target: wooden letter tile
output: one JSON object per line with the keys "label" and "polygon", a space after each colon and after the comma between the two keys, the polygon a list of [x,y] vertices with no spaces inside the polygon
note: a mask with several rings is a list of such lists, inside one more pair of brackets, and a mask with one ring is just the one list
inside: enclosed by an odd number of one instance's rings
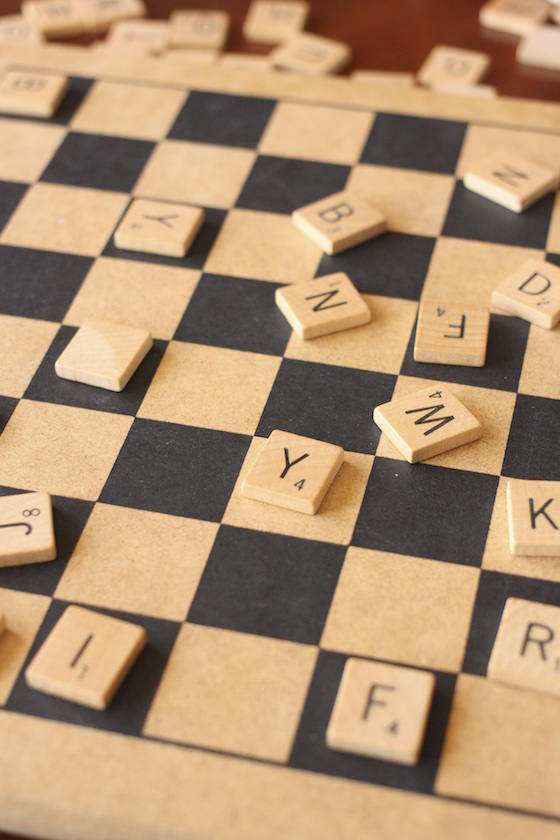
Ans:
{"label": "wooden letter tile", "polygon": [[326,733],[327,746],[333,749],[410,765],[416,764],[419,758],[435,685],[435,676],[430,672],[358,659],[350,658],[346,663],[338,693]]}
{"label": "wooden letter tile", "polygon": [[466,188],[515,212],[522,212],[545,195],[555,189],[558,183],[558,171],[544,167],[514,153],[504,150],[470,168],[464,175],[463,181]]}
{"label": "wooden letter tile", "polygon": [[201,208],[182,205],[137,199],[133,201],[115,233],[115,245],[119,248],[180,258],[186,255],[204,220],[204,212]]}
{"label": "wooden letter tile", "polygon": [[33,688],[64,699],[100,710],[107,708],[116,692],[146,643],[146,632],[143,627],[77,606],[69,606],[65,611],[27,668],[25,674],[26,681]]}
{"label": "wooden letter tile", "polygon": [[298,284],[277,289],[275,296],[276,303],[298,336],[304,340],[311,339],[368,323],[371,319],[371,311],[346,274],[340,272],[316,279],[308,283]]}
{"label": "wooden letter tile", "polygon": [[30,116],[49,117],[54,114],[67,90],[68,82],[67,77],[59,74],[41,73],[14,70],[6,73],[0,81],[0,111],[8,113]]}
{"label": "wooden letter tile", "polygon": [[33,26],[21,15],[9,15],[0,17],[0,44],[10,45],[16,44],[33,43],[37,44],[42,42],[42,37],[39,31]]}
{"label": "wooden letter tile", "polygon": [[115,391],[122,391],[137,368],[152,346],[152,335],[146,330],[100,320],[90,319],[79,329],[55,363],[55,370],[59,377]]}
{"label": "wooden letter tile", "polygon": [[15,566],[50,561],[56,558],[56,547],[50,494],[43,492],[34,492],[0,497],[0,567]]}
{"label": "wooden letter tile", "polygon": [[270,435],[267,442],[243,482],[242,491],[246,497],[304,513],[315,514],[344,460],[344,452],[341,447],[283,431],[275,430]]}
{"label": "wooden letter tile", "polygon": [[508,598],[504,610],[488,666],[487,674],[491,679],[539,691],[544,691],[560,695],[560,607],[516,598]]}
{"label": "wooden letter tile", "polygon": [[170,15],[170,42],[172,47],[203,48],[221,50],[226,42],[229,25],[229,15],[222,11],[185,11],[179,10]]}
{"label": "wooden letter tile", "polygon": [[546,20],[548,15],[548,6],[546,0],[491,0],[480,9],[479,20],[483,26],[516,35],[525,36]]}
{"label": "wooden letter tile", "polygon": [[120,21],[131,20],[145,17],[147,13],[146,5],[140,0],[86,0],[93,13],[95,32],[99,33],[107,30],[114,24]]}
{"label": "wooden letter tile", "polygon": [[388,437],[409,463],[416,463],[478,439],[482,434],[482,425],[446,387],[438,385],[418,391],[375,408],[373,417],[374,421]]}
{"label": "wooden letter tile", "polygon": [[60,38],[76,36],[94,30],[94,15],[92,10],[84,0],[27,0],[21,5],[22,14],[28,23],[46,38]]}
{"label": "wooden letter tile", "polygon": [[385,216],[377,209],[359,197],[346,190],[319,200],[294,211],[292,217],[295,227],[308,236],[328,254],[339,253],[383,233],[386,229],[387,224]]}
{"label": "wooden letter tile", "polygon": [[137,52],[149,54],[158,54],[164,51],[168,45],[169,37],[169,25],[167,21],[151,20],[125,20],[113,24],[105,41],[102,46],[130,50]]}
{"label": "wooden letter tile", "polygon": [[492,292],[492,303],[501,309],[546,329],[553,329],[560,322],[560,268],[553,264],[543,260],[529,259],[510,275]]}
{"label": "wooden letter tile", "polygon": [[319,76],[337,72],[342,69],[350,62],[352,53],[350,47],[346,44],[315,35],[307,34],[301,34],[275,49],[270,56],[273,65],[277,68],[306,75]]}
{"label": "wooden letter tile", "polygon": [[481,367],[485,364],[487,340],[490,321],[489,309],[483,307],[463,306],[457,304],[428,300],[423,300],[420,306],[414,349],[414,359],[418,362]]}
{"label": "wooden letter tile", "polygon": [[437,89],[442,86],[461,84],[462,85],[474,85],[481,80],[487,72],[490,65],[490,60],[487,54],[446,46],[436,46],[432,50],[417,75],[417,80],[420,84]]}
{"label": "wooden letter tile", "polygon": [[[525,38],[521,41],[517,49],[516,58],[522,64],[539,67],[550,70],[560,70],[560,29],[556,26],[544,26],[534,30]],[[555,21],[560,24],[560,10],[556,9],[555,14]]]}
{"label": "wooden letter tile", "polygon": [[266,44],[277,44],[282,43],[294,37],[304,28],[309,12],[309,4],[300,0],[254,0],[249,9],[243,25],[243,35],[247,41]]}
{"label": "wooden letter tile", "polygon": [[513,555],[551,557],[560,557],[560,482],[548,481],[509,481],[507,487],[507,503],[510,546],[510,551]]}

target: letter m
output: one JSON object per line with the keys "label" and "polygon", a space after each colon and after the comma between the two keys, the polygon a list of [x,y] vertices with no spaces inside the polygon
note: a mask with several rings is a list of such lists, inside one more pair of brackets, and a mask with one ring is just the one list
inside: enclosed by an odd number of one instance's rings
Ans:
{"label": "letter m", "polygon": [[415,425],[430,424],[436,424],[424,432],[425,436],[437,431],[448,423],[455,419],[453,415],[443,416],[437,414],[446,407],[443,403],[438,405],[418,408],[405,411],[405,414],[409,414],[421,412],[425,412],[422,417],[414,421]]}

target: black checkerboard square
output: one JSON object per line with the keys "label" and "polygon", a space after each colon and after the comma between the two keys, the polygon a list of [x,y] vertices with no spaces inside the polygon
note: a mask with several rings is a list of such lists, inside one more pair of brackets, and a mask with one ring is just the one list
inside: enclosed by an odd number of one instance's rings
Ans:
{"label": "black checkerboard square", "polygon": [[53,600],[46,614],[6,705],[7,709],[48,719],[136,736],[141,736],[142,727],[176,638],[180,625],[174,622],[143,616],[88,607],[93,610],[143,626],[147,633],[147,644],[125,679],[107,710],[99,711],[52,696],[28,687],[24,678],[25,669],[68,605],[65,601]]}
{"label": "black checkerboard square", "polygon": [[554,195],[549,195],[519,214],[508,209],[465,188],[462,182],[458,182],[455,186],[442,232],[446,236],[539,249],[545,249],[553,205]]}
{"label": "black checkerboard square", "polygon": [[347,657],[339,653],[321,651],[319,656],[290,759],[289,766],[319,773],[426,793],[432,792],[455,685],[455,676],[448,673],[436,673],[436,686],[419,763],[414,767],[330,749],[326,743],[326,733]]}
{"label": "black checkerboard square", "polygon": [[274,294],[279,284],[217,275],[203,274],[195,290],[174,337],[177,340],[271,355],[282,355],[291,334],[291,328],[275,304]]}
{"label": "black checkerboard square", "polygon": [[69,132],[41,176],[41,180],[56,184],[122,192],[131,192],[155,145],[151,142],[83,133]]}
{"label": "black checkerboard square", "polygon": [[25,184],[8,181],[0,181],[0,232],[6,224],[12,214],[27,191],[27,185]]}
{"label": "black checkerboard square", "polygon": [[222,525],[216,539],[186,620],[199,624],[284,639],[305,644],[318,645],[346,552],[344,547]]}
{"label": "black checkerboard square", "polygon": [[512,597],[553,605],[560,606],[560,583],[487,571],[483,570],[481,573],[468,642],[462,669],[464,671],[485,676],[506,600]]}
{"label": "black checkerboard square", "polygon": [[121,450],[100,497],[101,501],[135,508],[211,521],[220,521],[230,496],[250,443],[250,438],[243,435],[149,420],[136,419]]}
{"label": "black checkerboard square", "polygon": [[0,435],[17,405],[18,401],[19,400],[3,396],[0,396]]}
{"label": "black checkerboard square", "polygon": [[[0,588],[13,589],[48,596],[52,596],[71,556],[93,507],[91,502],[54,495],[51,496],[57,555],[54,561],[29,565],[0,568]],[[13,488],[0,487],[0,496],[12,495],[21,491]]]}
{"label": "black checkerboard square", "polygon": [[502,472],[505,476],[530,480],[560,480],[560,400],[556,400],[518,394],[514,411]]}
{"label": "black checkerboard square", "polygon": [[411,376],[507,391],[516,391],[519,383],[530,326],[527,322],[519,319],[493,314],[491,318],[487,349],[486,364],[481,368],[453,365],[429,364],[414,361],[413,353],[416,334],[416,325],[412,334],[401,369],[401,374]]}
{"label": "black checkerboard square", "polygon": [[390,400],[397,377],[386,374],[355,370],[350,368],[284,359],[263,412],[256,435],[268,437],[275,428],[343,446],[345,450],[370,454],[375,452],[380,434],[379,428],[372,423],[373,406]]}
{"label": "black checkerboard square", "polygon": [[346,273],[361,293],[387,296],[412,300],[419,300],[432,255],[436,240],[429,237],[401,234],[390,232],[335,256],[323,255],[316,276],[322,276],[341,271]]}
{"label": "black checkerboard square", "polygon": [[361,162],[365,163],[448,174],[454,174],[466,129],[466,123],[402,115],[378,113],[362,153]]}
{"label": "black checkerboard square", "polygon": [[283,213],[291,213],[298,208],[338,192],[344,189],[350,172],[350,167],[335,164],[261,155],[256,160],[237,201],[236,206],[246,209]]}
{"label": "black checkerboard square", "polygon": [[378,456],[374,462],[352,540],[352,545],[389,552],[475,566],[481,565],[491,515],[499,478],[494,476],[422,464],[414,464]]}
{"label": "black checkerboard square", "polygon": [[256,148],[275,106],[275,101],[263,98],[192,91],[168,134],[168,138],[205,143],[213,143],[235,147]]}

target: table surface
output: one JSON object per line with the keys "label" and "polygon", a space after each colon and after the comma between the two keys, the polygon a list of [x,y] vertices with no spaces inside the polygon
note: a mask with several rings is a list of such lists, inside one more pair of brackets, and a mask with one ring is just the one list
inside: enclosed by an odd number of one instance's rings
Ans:
{"label": "table surface", "polygon": [[[560,73],[523,67],[515,62],[515,52],[518,38],[490,31],[478,25],[478,10],[482,4],[481,0],[379,0],[367,3],[362,0],[345,0],[343,7],[338,0],[311,0],[312,10],[307,29],[313,32],[349,43],[352,47],[354,58],[350,69],[369,69],[416,72],[432,47],[438,43],[483,51],[491,56],[491,69],[486,82],[495,86],[502,95],[560,101]],[[247,44],[242,37],[242,23],[251,0],[226,0],[208,3],[177,2],[173,0],[145,0],[151,18],[166,18],[175,8],[207,8],[226,9],[231,15],[231,30],[227,45],[228,50],[261,53],[268,49]],[[2,0],[2,13],[18,12],[20,5],[19,0]],[[0,832],[0,840],[17,840],[12,836]],[[78,43],[87,39],[72,39]]]}

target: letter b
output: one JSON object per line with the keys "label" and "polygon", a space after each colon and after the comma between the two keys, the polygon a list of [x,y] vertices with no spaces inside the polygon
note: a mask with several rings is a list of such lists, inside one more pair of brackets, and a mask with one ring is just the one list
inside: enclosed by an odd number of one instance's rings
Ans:
{"label": "letter b", "polygon": [[353,215],[354,211],[352,207],[346,201],[330,208],[325,209],[319,213],[319,217],[328,224],[334,224],[344,218]]}

